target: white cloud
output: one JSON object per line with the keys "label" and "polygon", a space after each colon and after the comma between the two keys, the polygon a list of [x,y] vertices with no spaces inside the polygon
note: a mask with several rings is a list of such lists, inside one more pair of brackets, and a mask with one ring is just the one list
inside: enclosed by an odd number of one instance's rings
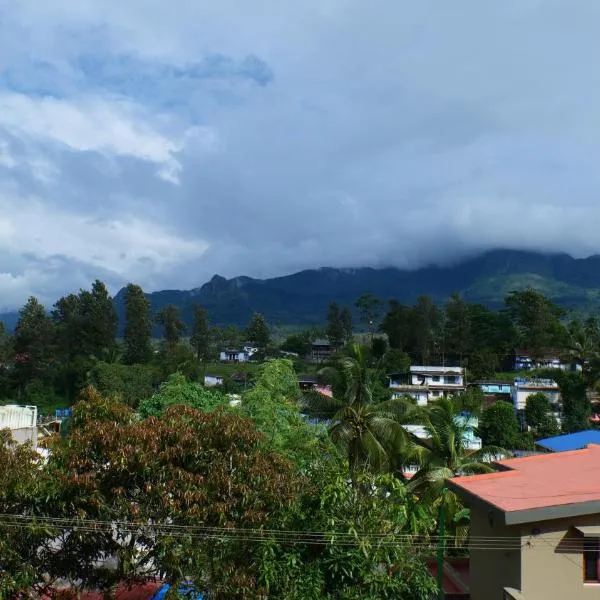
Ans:
{"label": "white cloud", "polygon": [[[316,0],[283,3],[271,0],[205,2],[172,0],[167,11],[160,0],[0,0],[0,157],[1,195],[12,202],[0,219],[0,248],[12,257],[0,269],[16,278],[13,290],[69,289],[96,273],[135,278],[147,287],[196,286],[213,273],[270,275],[309,266],[379,264],[417,265],[495,246],[565,250],[581,255],[600,251],[595,225],[600,221],[600,173],[594,161],[600,150],[600,81],[594,61],[600,47],[597,32],[600,4],[582,0],[516,0],[402,1]],[[14,241],[8,249],[2,218],[27,232],[24,251],[45,262],[60,254],[79,265],[76,276],[56,265],[64,279],[54,285],[44,276],[18,279],[24,268]],[[138,260],[151,255],[152,267]]]}

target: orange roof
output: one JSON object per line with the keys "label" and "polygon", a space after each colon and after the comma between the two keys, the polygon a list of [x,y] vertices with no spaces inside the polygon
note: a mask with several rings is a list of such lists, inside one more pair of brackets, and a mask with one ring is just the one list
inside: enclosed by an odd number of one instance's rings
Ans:
{"label": "orange roof", "polygon": [[[450,486],[459,492],[463,491],[470,495],[496,507],[505,513],[542,509],[550,507],[571,507],[583,503],[600,502],[600,445],[589,445],[585,449],[556,453],[538,455],[498,462],[501,468],[508,469],[493,473],[453,478],[450,482]],[[597,507],[594,512],[600,511]]]}

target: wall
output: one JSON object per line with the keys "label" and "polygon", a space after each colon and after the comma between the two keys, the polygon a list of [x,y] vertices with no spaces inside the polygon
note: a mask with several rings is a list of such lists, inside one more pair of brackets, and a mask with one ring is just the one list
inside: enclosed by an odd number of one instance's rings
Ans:
{"label": "wall", "polygon": [[20,444],[26,443],[30,443],[34,449],[37,447],[37,427],[29,427],[25,428],[12,429],[11,432],[13,439]]}
{"label": "wall", "polygon": [[[507,527],[502,523],[503,517],[497,513],[491,524],[488,509],[474,504],[471,508],[471,537],[474,544],[470,551],[470,584],[471,600],[504,600],[504,587],[513,587],[520,590],[521,576],[521,553],[519,548],[489,549],[494,545],[487,542],[492,538],[515,537],[517,547],[520,534],[519,528]],[[487,539],[478,543],[477,539],[482,537]],[[477,545],[486,547],[477,549]],[[549,596],[547,600],[557,597]]]}
{"label": "wall", "polygon": [[[584,538],[572,528],[577,525],[600,526],[600,515],[592,515],[530,524],[522,528],[522,590],[525,600],[563,599],[568,600],[588,600],[600,598],[600,584],[583,584],[583,555],[580,544]],[[533,527],[541,530],[538,535],[531,535]]]}

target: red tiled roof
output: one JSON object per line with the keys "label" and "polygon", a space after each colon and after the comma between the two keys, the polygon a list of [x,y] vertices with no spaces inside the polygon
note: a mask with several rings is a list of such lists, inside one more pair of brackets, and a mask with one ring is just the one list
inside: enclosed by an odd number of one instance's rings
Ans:
{"label": "red tiled roof", "polygon": [[451,480],[451,486],[460,488],[505,512],[509,512],[559,506],[596,501],[600,501],[600,445],[589,445],[586,449],[539,455],[501,461],[497,464],[510,470],[481,475],[458,477]]}

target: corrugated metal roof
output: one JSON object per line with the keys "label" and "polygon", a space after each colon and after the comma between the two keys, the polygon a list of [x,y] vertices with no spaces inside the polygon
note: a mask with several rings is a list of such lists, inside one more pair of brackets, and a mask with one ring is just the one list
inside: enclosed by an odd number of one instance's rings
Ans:
{"label": "corrugated metal roof", "polygon": [[17,429],[35,427],[37,424],[37,407],[33,406],[5,405],[7,406],[0,406],[0,429]]}
{"label": "corrugated metal roof", "polygon": [[600,444],[600,431],[591,429],[579,432],[543,439],[536,442],[537,446],[556,452],[575,450],[584,448],[590,444]]}

